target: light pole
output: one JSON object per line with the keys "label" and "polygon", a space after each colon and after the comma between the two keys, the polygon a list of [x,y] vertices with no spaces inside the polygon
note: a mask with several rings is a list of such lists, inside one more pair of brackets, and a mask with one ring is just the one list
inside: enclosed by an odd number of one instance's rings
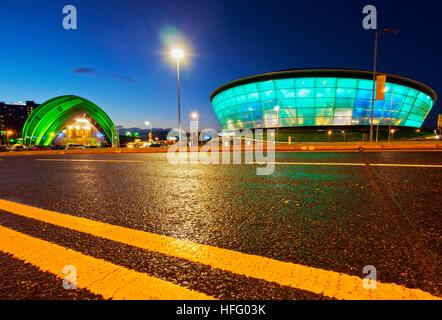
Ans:
{"label": "light pole", "polygon": [[[197,121],[199,120],[199,116],[197,112],[192,112],[191,115],[192,120]],[[198,124],[195,129],[196,145],[197,147],[198,145]]]}
{"label": "light pole", "polygon": [[7,145],[8,147],[10,142],[9,141],[9,137],[12,133],[13,135],[13,132],[9,130],[7,132],[6,130]]}
{"label": "light pole", "polygon": [[376,138],[376,142],[378,142],[379,132],[379,119],[377,122]]}
{"label": "light pole", "polygon": [[332,131],[329,130],[328,133],[328,141],[330,144],[331,140],[331,137]]}
{"label": "light pole", "polygon": [[275,106],[274,109],[277,113],[277,124],[276,129],[275,140],[277,141],[278,130],[279,124],[279,112],[280,108],[279,106]]}
{"label": "light pole", "polygon": [[[391,134],[390,134],[392,130],[391,128],[392,124],[392,114],[393,98],[393,90],[392,88],[391,95],[391,100],[390,117],[389,128],[388,141],[392,140],[391,139]],[[387,91],[388,91],[387,87],[386,90]]]}
{"label": "light pole", "polygon": [[179,62],[182,57],[183,59],[184,54],[183,50],[178,48],[172,50],[172,56],[176,59],[177,73],[178,96],[178,117],[179,137],[179,141],[181,144],[182,140],[181,125],[180,106],[180,66]]}
{"label": "light pole", "polygon": [[145,121],[145,124],[148,128],[150,125],[150,131],[149,142],[152,138],[152,125],[149,121]]}
{"label": "light pole", "polygon": [[373,141],[373,120],[374,108],[375,96],[376,80],[376,76],[377,56],[378,36],[381,34],[389,33],[394,34],[399,32],[399,30],[383,29],[381,31],[377,31],[375,37],[374,59],[373,82],[372,103],[371,117],[370,126],[370,143],[374,142]]}

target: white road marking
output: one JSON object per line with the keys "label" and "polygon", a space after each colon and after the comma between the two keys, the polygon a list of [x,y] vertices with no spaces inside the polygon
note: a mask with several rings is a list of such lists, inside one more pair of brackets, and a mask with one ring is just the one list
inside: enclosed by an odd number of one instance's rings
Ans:
{"label": "white road marking", "polygon": [[[251,164],[264,165],[268,164],[279,165],[313,165],[334,166],[364,166],[367,164],[363,163],[351,163],[317,162],[264,162],[254,162]],[[442,168],[442,165],[430,164],[387,164],[369,163],[370,166],[376,166],[380,167],[384,166],[389,167],[425,167],[438,168]]]}
{"label": "white road marking", "polygon": [[113,162],[132,163],[140,163],[145,161],[131,160],[108,160],[84,159],[34,159],[37,161],[47,161],[66,162]]}

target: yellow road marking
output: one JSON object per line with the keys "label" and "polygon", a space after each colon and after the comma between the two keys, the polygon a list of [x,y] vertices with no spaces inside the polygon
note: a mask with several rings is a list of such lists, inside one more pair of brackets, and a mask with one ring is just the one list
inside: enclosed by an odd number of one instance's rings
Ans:
{"label": "yellow road marking", "polygon": [[304,162],[254,162],[251,164],[263,165],[267,164],[280,165],[322,165],[341,166],[365,166],[365,163],[330,163],[324,162],[324,163]]}
{"label": "yellow road marking", "polygon": [[411,289],[395,284],[377,282],[377,290],[367,290],[362,287],[362,278],[345,274],[272,259],[225,249],[132,229],[33,207],[5,200],[0,200],[0,209],[19,215],[77,231],[159,253],[184,259],[219,269],[296,288],[339,299],[442,299],[419,289]]}
{"label": "yellow road marking", "polygon": [[[351,163],[317,162],[252,162],[252,164],[263,165],[269,164],[278,165],[315,165],[336,166],[364,166],[367,164],[363,163]],[[385,164],[369,163],[370,166],[376,166],[383,167],[381,166],[394,167],[423,167],[438,168],[442,168],[442,165],[426,164]]]}
{"label": "yellow road marking", "polygon": [[[16,258],[36,266],[41,270],[55,274],[60,280],[64,277],[62,273],[64,266],[71,265],[75,267],[77,272],[77,287],[86,289],[95,294],[101,295],[106,299],[124,299],[139,300],[143,299],[188,300],[213,299],[212,297],[179,286],[111,263],[101,259],[97,259],[49,242],[22,234],[13,230],[0,226],[0,235],[1,251],[11,254]],[[59,285],[62,286],[62,280]]]}
{"label": "yellow road marking", "polygon": [[395,167],[421,167],[438,168],[442,168],[442,165],[438,165],[422,164],[370,164],[370,166],[378,166]]}
{"label": "yellow road marking", "polygon": [[49,161],[68,162],[116,162],[135,163],[140,163],[145,161],[131,160],[107,160],[87,159],[34,159],[37,161]]}

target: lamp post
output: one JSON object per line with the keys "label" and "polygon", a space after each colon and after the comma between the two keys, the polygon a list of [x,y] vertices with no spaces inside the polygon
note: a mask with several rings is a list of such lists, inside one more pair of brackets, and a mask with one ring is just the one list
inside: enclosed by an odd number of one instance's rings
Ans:
{"label": "lamp post", "polygon": [[391,130],[392,122],[392,114],[393,98],[393,89],[391,92],[391,102],[390,115],[389,130],[388,141],[392,140],[391,139],[391,137],[390,133],[392,129]]}
{"label": "lamp post", "polygon": [[[191,115],[191,119],[195,121],[198,121],[199,120],[199,116],[197,112],[192,112]],[[197,147],[198,145],[198,124],[195,129],[196,145]]]}
{"label": "lamp post", "polygon": [[379,119],[377,122],[376,138],[376,144],[378,142],[379,132]]}
{"label": "lamp post", "polygon": [[399,32],[399,30],[383,29],[381,31],[377,31],[375,37],[374,59],[373,82],[372,103],[371,117],[370,126],[370,143],[374,142],[373,141],[373,123],[374,105],[375,97],[376,79],[376,75],[377,57],[378,37],[381,34],[389,33],[394,34]]}
{"label": "lamp post", "polygon": [[330,141],[332,132],[330,129],[328,132],[328,142],[332,141],[331,140]]}
{"label": "lamp post", "polygon": [[276,129],[275,140],[277,141],[278,130],[279,126],[279,112],[280,108],[279,106],[275,106],[274,109],[277,113],[277,124]]}
{"label": "lamp post", "polygon": [[182,140],[181,125],[180,104],[180,66],[179,62],[182,57],[183,59],[184,54],[183,50],[178,48],[172,50],[172,56],[176,59],[177,73],[178,96],[178,117],[179,137],[179,141],[181,144]]}
{"label": "lamp post", "polygon": [[145,121],[145,124],[148,128],[150,125],[150,133],[149,142],[152,138],[152,125],[149,121]]}
{"label": "lamp post", "polygon": [[6,132],[7,144],[9,147],[9,136],[14,133],[10,130],[9,130],[7,131]]}

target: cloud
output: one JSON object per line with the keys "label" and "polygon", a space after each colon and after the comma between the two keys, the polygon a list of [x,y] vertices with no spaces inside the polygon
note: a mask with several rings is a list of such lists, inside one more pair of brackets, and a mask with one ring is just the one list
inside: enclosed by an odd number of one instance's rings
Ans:
{"label": "cloud", "polygon": [[130,82],[134,82],[134,80],[130,78],[116,74],[112,73],[111,74],[107,73],[103,73],[93,68],[78,68],[74,70],[74,73],[81,74],[91,74],[97,76],[104,77],[108,77],[118,79],[124,81]]}

